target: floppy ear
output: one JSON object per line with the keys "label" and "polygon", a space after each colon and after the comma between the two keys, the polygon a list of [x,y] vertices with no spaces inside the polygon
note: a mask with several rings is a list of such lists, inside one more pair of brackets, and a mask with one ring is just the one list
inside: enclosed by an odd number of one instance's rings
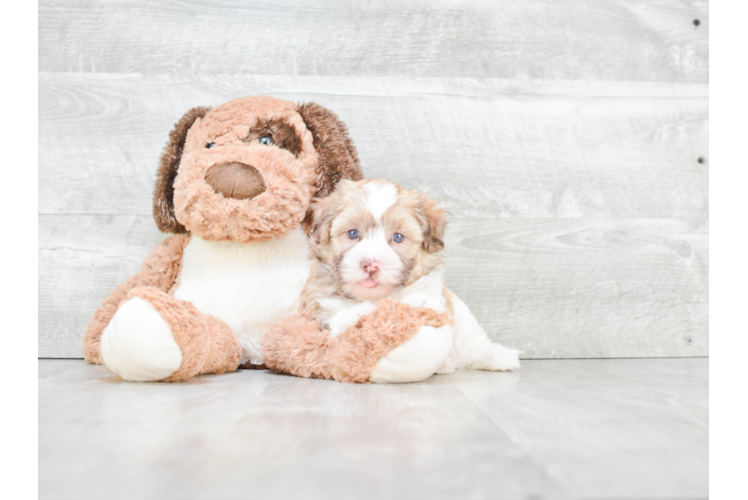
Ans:
{"label": "floppy ear", "polygon": [[174,208],[174,190],[173,185],[176,177],[181,159],[188,130],[198,118],[204,117],[210,108],[206,107],[196,107],[189,110],[177,123],[170,133],[169,140],[162,153],[154,191],[153,206],[153,215],[159,230],[163,232],[178,233],[187,233],[186,228],[176,220]]}
{"label": "floppy ear", "polygon": [[444,247],[443,239],[447,223],[448,212],[441,208],[436,207],[439,201],[420,192],[420,198],[416,210],[418,218],[424,233],[423,247],[429,253],[435,253],[441,251]]}
{"label": "floppy ear", "polygon": [[[342,208],[340,201],[342,196],[340,192],[336,192],[326,198],[315,198],[310,206],[307,215],[310,221],[310,238],[318,245],[327,245],[330,241],[330,227],[334,219],[339,215]],[[353,185],[353,181],[344,180],[340,182],[340,186],[349,182]]]}
{"label": "floppy ear", "polygon": [[297,109],[308,129],[313,135],[313,143],[318,156],[316,198],[325,198],[333,191],[337,183],[342,179],[361,180],[363,176],[359,162],[356,149],[349,135],[347,127],[334,113],[315,103],[311,102],[298,106]]}

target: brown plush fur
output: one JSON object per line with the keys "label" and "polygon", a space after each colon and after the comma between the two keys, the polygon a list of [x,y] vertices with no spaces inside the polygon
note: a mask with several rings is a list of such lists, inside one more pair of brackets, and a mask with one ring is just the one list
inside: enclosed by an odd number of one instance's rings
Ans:
{"label": "brown plush fur", "polygon": [[187,132],[197,119],[206,115],[210,108],[206,107],[196,107],[189,110],[177,123],[170,133],[169,140],[162,153],[157,179],[154,191],[153,208],[153,215],[160,231],[170,233],[183,233],[187,232],[186,228],[175,218],[173,198],[174,192],[173,186],[181,160]]}
{"label": "brown plush fur", "polygon": [[310,320],[301,314],[294,315],[284,318],[270,328],[263,338],[262,354],[268,367],[276,371],[309,378],[322,378],[345,382],[368,382],[372,370],[385,355],[414,336],[422,325],[440,327],[448,323],[447,312],[439,314],[430,309],[416,308],[385,298],[374,313],[361,318],[357,325],[348,329],[344,334],[333,338],[327,330],[321,330],[318,322]]}
{"label": "brown plush fur", "polygon": [[314,195],[318,198],[324,198],[332,192],[339,180],[344,179],[359,180],[363,178],[356,149],[349,136],[347,127],[334,113],[315,103],[299,105],[297,109],[314,138],[314,146],[318,155],[316,191]]}
{"label": "brown plush fur", "polygon": [[155,287],[139,287],[128,292],[128,298],[138,297],[146,301],[157,310],[171,328],[175,339],[182,352],[182,363],[178,369],[162,381],[169,382],[180,381],[200,374],[213,373],[217,374],[236,370],[241,356],[241,347],[230,327],[224,322],[210,315],[201,313],[191,302],[178,300]]}
{"label": "brown plush fur", "polygon": [[[300,105],[264,96],[235,99],[214,109],[193,108],[177,124],[164,151],[154,197],[154,214],[160,229],[169,232],[188,232],[208,240],[235,241],[261,241],[280,236],[304,220],[311,197],[328,195],[340,179],[361,179],[362,175],[354,145],[348,136],[347,128],[332,112],[314,103]],[[252,190],[253,196],[231,196],[233,189],[221,187],[215,191],[205,179],[211,169],[226,163],[243,163],[254,169],[260,176],[252,182],[263,187],[264,191]],[[261,144],[259,138],[269,136],[274,143],[270,146]]]}
{"label": "brown plush fur", "polygon": [[90,363],[101,364],[100,343],[101,335],[122,302],[127,299],[129,291],[137,287],[152,287],[167,293],[175,286],[181,271],[183,250],[190,238],[188,235],[180,234],[168,238],[158,245],[154,251],[145,260],[139,272],[115,289],[95,312],[93,317],[89,323],[83,338],[84,359]]}
{"label": "brown plush fur", "polygon": [[[153,214],[159,230],[179,234],[166,240],[147,258],[139,272],[114,290],[95,313],[83,338],[84,357],[88,362],[101,364],[100,343],[102,333],[122,302],[136,295],[150,301],[172,327],[175,338],[183,352],[183,365],[167,380],[178,380],[201,373],[217,373],[236,369],[239,357],[236,338],[226,324],[197,310],[189,303],[175,300],[167,293],[179,286],[183,251],[190,237],[186,233],[209,240],[250,242],[273,239],[296,227],[304,218],[313,195],[331,191],[338,180],[348,178],[360,179],[362,175],[356,153],[345,126],[334,114],[314,103],[299,106],[293,103],[264,96],[239,98],[215,108],[199,107],[189,110],[174,127],[162,155],[154,191]],[[218,193],[205,178],[211,168],[238,162],[254,170],[258,175],[244,200],[232,197],[237,191],[231,186],[221,187]],[[273,141],[273,145],[262,145],[259,138],[268,135]]]}
{"label": "brown plush fur", "polygon": [[261,120],[256,123],[250,128],[249,133],[243,140],[249,142],[257,140],[263,137],[270,137],[274,144],[279,147],[287,150],[297,157],[302,151],[303,140],[301,136],[291,124],[285,119],[280,117],[266,120]]}

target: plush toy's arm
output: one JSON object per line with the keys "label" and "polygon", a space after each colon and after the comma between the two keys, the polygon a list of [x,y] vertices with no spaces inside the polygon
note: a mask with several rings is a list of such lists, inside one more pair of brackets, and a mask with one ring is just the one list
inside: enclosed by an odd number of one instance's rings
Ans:
{"label": "plush toy's arm", "polygon": [[95,312],[86,329],[83,339],[84,359],[90,363],[103,364],[100,353],[100,339],[104,330],[122,302],[127,298],[130,290],[137,287],[152,287],[167,292],[175,285],[180,273],[184,248],[190,237],[184,234],[178,234],[168,238],[159,244],[151,254],[145,260],[139,272],[115,289]]}
{"label": "plush toy's arm", "polygon": [[376,311],[366,316],[340,336],[331,336],[329,331],[321,329],[318,323],[298,314],[284,318],[271,327],[264,335],[262,343],[262,352],[266,365],[273,370],[303,377],[332,379],[343,382],[367,382],[378,363],[391,352],[422,332],[422,327],[440,328],[448,324],[447,312],[439,314],[429,309],[413,307],[385,298]]}

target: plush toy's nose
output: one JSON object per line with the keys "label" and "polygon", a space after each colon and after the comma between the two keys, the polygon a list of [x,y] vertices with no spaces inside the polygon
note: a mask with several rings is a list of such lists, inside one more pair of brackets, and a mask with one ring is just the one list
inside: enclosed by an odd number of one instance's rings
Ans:
{"label": "plush toy's nose", "polygon": [[266,188],[261,174],[253,167],[249,165],[237,162],[233,162],[216,165],[210,168],[205,176],[205,180],[216,192],[222,194],[225,198],[244,199],[250,199],[255,197],[264,192]]}

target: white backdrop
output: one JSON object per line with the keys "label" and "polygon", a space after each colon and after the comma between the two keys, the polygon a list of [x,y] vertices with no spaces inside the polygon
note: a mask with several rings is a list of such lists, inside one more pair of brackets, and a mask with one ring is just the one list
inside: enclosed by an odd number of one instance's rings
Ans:
{"label": "white backdrop", "polygon": [[151,218],[151,195],[160,152],[174,123],[192,106],[215,105],[243,95],[266,94],[294,101],[315,101],[333,110],[348,124],[367,177],[383,177],[439,197],[454,216],[447,236],[448,284],[466,301],[493,338],[524,351],[524,358],[699,356],[708,355],[708,2],[544,1],[334,2],[216,2],[213,8],[178,2],[59,2],[39,1],[39,357],[81,357],[80,338],[93,311],[113,288],[134,273],[162,236]]}

